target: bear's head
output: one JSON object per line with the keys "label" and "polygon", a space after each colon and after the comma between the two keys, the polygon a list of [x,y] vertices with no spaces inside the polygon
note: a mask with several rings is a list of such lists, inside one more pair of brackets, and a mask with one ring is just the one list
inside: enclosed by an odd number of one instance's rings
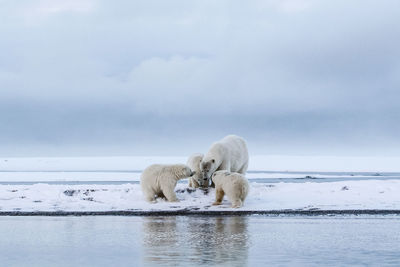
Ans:
{"label": "bear's head", "polygon": [[195,171],[193,176],[192,177],[199,185],[201,187],[209,187],[207,186],[209,185],[204,183],[202,173],[199,171]]}
{"label": "bear's head", "polygon": [[180,179],[189,178],[187,177],[191,177],[196,173],[190,169],[187,165],[182,165],[184,164],[180,165],[179,166],[179,167],[177,171],[177,177]]}
{"label": "bear's head", "polygon": [[216,168],[215,159],[212,159],[208,161],[202,161],[200,165],[201,174],[202,178],[202,182],[203,184],[208,183],[209,179],[210,181],[211,176],[215,170]]}

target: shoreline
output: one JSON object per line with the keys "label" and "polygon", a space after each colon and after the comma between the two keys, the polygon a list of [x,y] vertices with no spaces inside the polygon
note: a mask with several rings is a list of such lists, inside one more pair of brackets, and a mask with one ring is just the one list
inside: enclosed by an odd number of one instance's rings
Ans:
{"label": "shoreline", "polygon": [[400,215],[400,210],[384,210],[380,209],[358,210],[262,210],[258,211],[240,210],[214,211],[201,211],[190,209],[181,209],[183,210],[147,211],[134,211],[130,210],[108,211],[31,211],[0,211],[0,216],[49,216],[54,217],[73,216],[77,217],[82,216],[245,216],[256,215],[279,216],[325,216],[348,215]]}

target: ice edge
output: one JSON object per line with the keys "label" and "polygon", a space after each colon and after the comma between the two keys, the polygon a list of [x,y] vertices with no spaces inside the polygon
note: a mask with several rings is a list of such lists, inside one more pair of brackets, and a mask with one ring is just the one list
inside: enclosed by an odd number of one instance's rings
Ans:
{"label": "ice edge", "polygon": [[32,211],[34,212],[26,211],[6,211],[0,212],[0,216],[237,216],[260,215],[283,216],[290,216],[294,215],[307,216],[323,216],[346,215],[400,215],[400,210],[386,210],[380,209],[358,210],[260,210],[256,211],[244,210],[214,211],[201,211],[189,209],[180,209],[182,210],[160,211],[131,211],[127,210],[113,211]]}

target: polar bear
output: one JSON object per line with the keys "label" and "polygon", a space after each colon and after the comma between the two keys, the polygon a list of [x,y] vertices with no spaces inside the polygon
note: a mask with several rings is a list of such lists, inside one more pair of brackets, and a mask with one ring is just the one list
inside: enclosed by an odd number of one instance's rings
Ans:
{"label": "polar bear", "polygon": [[244,139],[238,136],[234,135],[228,135],[221,140],[212,144],[209,150],[205,155],[200,165],[200,169],[202,174],[203,182],[208,184],[212,175],[215,171],[226,170],[232,172],[237,172],[242,174],[246,173],[248,166],[249,157],[246,143]]}
{"label": "polar bear", "polygon": [[188,159],[187,164],[194,173],[194,175],[193,176],[189,178],[189,187],[197,188],[200,187],[208,187],[208,184],[203,183],[203,180],[201,174],[200,168],[200,164],[204,156],[204,155],[200,153],[196,153],[191,155]]}
{"label": "polar bear", "polygon": [[155,202],[155,197],[161,197],[166,199],[171,202],[175,202],[179,201],[176,196],[174,190],[178,180],[190,177],[194,174],[188,166],[183,164],[168,165],[154,164],[149,166],[145,169],[141,175],[141,186],[145,199],[150,202]]}
{"label": "polar bear", "polygon": [[247,180],[242,174],[238,173],[232,173],[224,170],[222,171],[217,171],[212,175],[212,179],[215,184],[216,193],[216,197],[215,201],[212,205],[220,205],[222,201],[225,194],[227,195],[228,199],[232,204],[231,208],[238,208],[242,206],[245,199],[248,193],[249,189],[249,185]]}

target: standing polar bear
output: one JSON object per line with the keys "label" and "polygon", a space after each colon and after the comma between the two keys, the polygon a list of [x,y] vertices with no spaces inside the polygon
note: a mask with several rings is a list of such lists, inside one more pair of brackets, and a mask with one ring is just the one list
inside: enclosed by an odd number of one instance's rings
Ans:
{"label": "standing polar bear", "polygon": [[200,165],[200,169],[202,174],[203,182],[208,183],[213,173],[220,170],[226,170],[232,172],[237,172],[243,174],[247,172],[249,158],[248,151],[246,143],[244,139],[238,136],[234,135],[228,135],[221,140],[213,144],[209,150],[205,155],[202,160]]}
{"label": "standing polar bear", "polygon": [[141,175],[141,186],[145,199],[150,202],[155,202],[155,196],[165,198],[170,202],[175,202],[179,201],[176,196],[174,190],[178,180],[190,177],[194,174],[188,166],[183,164],[168,165],[154,164],[146,168]]}
{"label": "standing polar bear", "polygon": [[225,194],[226,194],[229,200],[232,204],[231,208],[240,208],[243,204],[244,201],[247,196],[249,189],[249,185],[247,179],[242,175],[238,173],[231,173],[227,171],[217,171],[212,175],[212,179],[215,184],[216,193],[216,197],[215,201],[212,205],[220,205],[222,201]]}
{"label": "standing polar bear", "polygon": [[203,154],[199,153],[195,153],[188,158],[187,164],[190,168],[191,170],[195,172],[195,174],[191,177],[189,179],[189,187],[197,188],[200,187],[204,187],[205,185],[203,182],[203,181],[200,169],[200,164],[204,156]]}

